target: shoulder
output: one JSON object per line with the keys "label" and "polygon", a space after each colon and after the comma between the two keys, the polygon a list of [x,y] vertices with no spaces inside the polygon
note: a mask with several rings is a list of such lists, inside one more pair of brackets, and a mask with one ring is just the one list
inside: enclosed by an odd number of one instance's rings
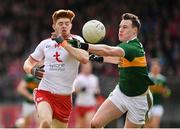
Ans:
{"label": "shoulder", "polygon": [[54,42],[56,41],[54,41],[50,38],[48,38],[43,40],[39,43],[43,45]]}
{"label": "shoulder", "polygon": [[166,77],[164,75],[160,74],[159,73],[159,78],[162,80],[166,81]]}
{"label": "shoulder", "polygon": [[40,42],[37,47],[44,49],[42,48],[47,47],[53,43],[57,43],[50,38],[47,39],[45,39]]}
{"label": "shoulder", "polygon": [[79,35],[71,34],[71,37],[76,39],[79,40],[79,41],[84,43],[85,42],[83,38],[80,36]]}

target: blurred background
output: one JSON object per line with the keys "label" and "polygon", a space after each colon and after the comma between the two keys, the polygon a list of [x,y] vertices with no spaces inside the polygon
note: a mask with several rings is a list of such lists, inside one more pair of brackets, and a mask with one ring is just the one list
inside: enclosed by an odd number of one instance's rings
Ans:
{"label": "blurred background", "polygon": [[[106,38],[100,43],[105,43],[114,46],[118,44],[118,28],[122,13],[129,12],[138,15],[141,21],[142,25],[141,31],[139,37],[146,51],[146,57],[149,62],[153,58],[158,58],[162,66],[162,74],[166,76],[168,80],[168,85],[172,92],[172,94],[164,103],[165,112],[161,123],[161,127],[180,127],[180,102],[178,98],[180,98],[180,22],[180,0],[97,0],[22,0],[1,0],[0,3],[0,127],[12,127],[15,120],[20,116],[22,99],[16,90],[17,85],[25,73],[22,68],[23,62],[27,57],[42,40],[50,37],[52,31],[52,21],[51,17],[54,11],[61,9],[69,9],[75,12],[76,16],[73,22],[74,25],[72,29],[72,33],[82,35],[81,31],[83,24],[89,20],[96,19],[102,22],[106,28]],[[116,84],[118,79],[117,66],[108,64],[100,64],[94,63],[94,73],[100,77],[100,84],[102,92],[105,98],[112,91]]]}

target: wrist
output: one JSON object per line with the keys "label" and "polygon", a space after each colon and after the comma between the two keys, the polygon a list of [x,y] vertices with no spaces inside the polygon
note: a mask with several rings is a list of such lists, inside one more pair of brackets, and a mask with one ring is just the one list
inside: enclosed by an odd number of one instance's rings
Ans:
{"label": "wrist", "polygon": [[98,57],[98,61],[99,63],[103,63],[104,61],[104,57]]}
{"label": "wrist", "polygon": [[67,40],[64,40],[60,45],[63,47],[67,46],[68,44]]}
{"label": "wrist", "polygon": [[35,75],[35,67],[33,67],[29,69],[29,73],[33,75]]}
{"label": "wrist", "polygon": [[79,48],[84,50],[87,51],[88,51],[89,47],[89,44],[87,43],[80,43],[80,44]]}

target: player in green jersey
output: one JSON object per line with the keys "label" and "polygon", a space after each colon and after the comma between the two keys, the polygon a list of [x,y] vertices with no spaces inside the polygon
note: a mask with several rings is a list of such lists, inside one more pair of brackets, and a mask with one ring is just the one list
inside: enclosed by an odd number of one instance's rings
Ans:
{"label": "player in green jersey", "polygon": [[25,76],[20,82],[17,87],[17,90],[20,95],[22,95],[24,100],[22,104],[22,114],[21,118],[16,121],[16,125],[17,127],[26,128],[34,126],[32,125],[33,119],[32,119],[33,117],[35,122],[36,121],[35,114],[36,109],[35,106],[33,99],[33,90],[38,87],[39,80],[37,79],[33,76],[29,74],[26,74]]}
{"label": "player in green jersey", "polygon": [[147,128],[159,128],[160,126],[161,118],[163,115],[164,111],[163,104],[164,98],[168,97],[169,96],[171,92],[167,85],[166,77],[161,74],[161,68],[159,63],[158,60],[153,60],[151,64],[151,67],[149,75],[151,79],[152,79],[155,84],[154,85],[150,87],[150,89],[153,95],[153,104],[154,104],[151,110],[150,111],[150,120],[146,125]]}
{"label": "player in green jersey", "polygon": [[152,96],[149,89],[149,86],[154,84],[148,75],[147,66],[144,49],[142,45],[137,37],[141,25],[139,20],[137,16],[129,13],[122,14],[122,19],[119,25],[119,39],[122,43],[116,46],[110,46],[102,44],[95,45],[91,44],[81,43],[77,41],[69,42],[76,47],[86,50],[97,55],[91,55],[89,60],[100,62],[106,62],[111,63],[118,64],[120,76],[119,78],[119,82],[116,87],[112,93],[100,107],[93,118],[91,122],[91,127],[97,128],[101,128],[106,126],[109,122],[120,117],[127,112],[127,115],[124,127],[127,128],[138,128],[142,127],[145,123],[149,116],[149,111],[152,105]]}

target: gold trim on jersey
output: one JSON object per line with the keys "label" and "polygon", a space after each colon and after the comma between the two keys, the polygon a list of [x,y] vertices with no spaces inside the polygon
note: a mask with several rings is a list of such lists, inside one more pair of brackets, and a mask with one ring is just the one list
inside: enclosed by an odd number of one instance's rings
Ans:
{"label": "gold trim on jersey", "polygon": [[122,57],[120,57],[120,64],[119,62],[118,67],[124,68],[129,67],[143,67],[147,66],[147,64],[145,56],[141,56],[143,57],[137,57],[133,60],[132,61],[128,61],[126,58]]}
{"label": "gold trim on jersey", "polygon": [[164,93],[166,91],[166,87],[163,87],[165,86],[154,84],[156,85],[150,86],[150,89],[153,94],[154,93]]}
{"label": "gold trim on jersey", "polygon": [[34,82],[28,82],[27,84],[27,88],[33,89],[38,87],[38,83]]}

